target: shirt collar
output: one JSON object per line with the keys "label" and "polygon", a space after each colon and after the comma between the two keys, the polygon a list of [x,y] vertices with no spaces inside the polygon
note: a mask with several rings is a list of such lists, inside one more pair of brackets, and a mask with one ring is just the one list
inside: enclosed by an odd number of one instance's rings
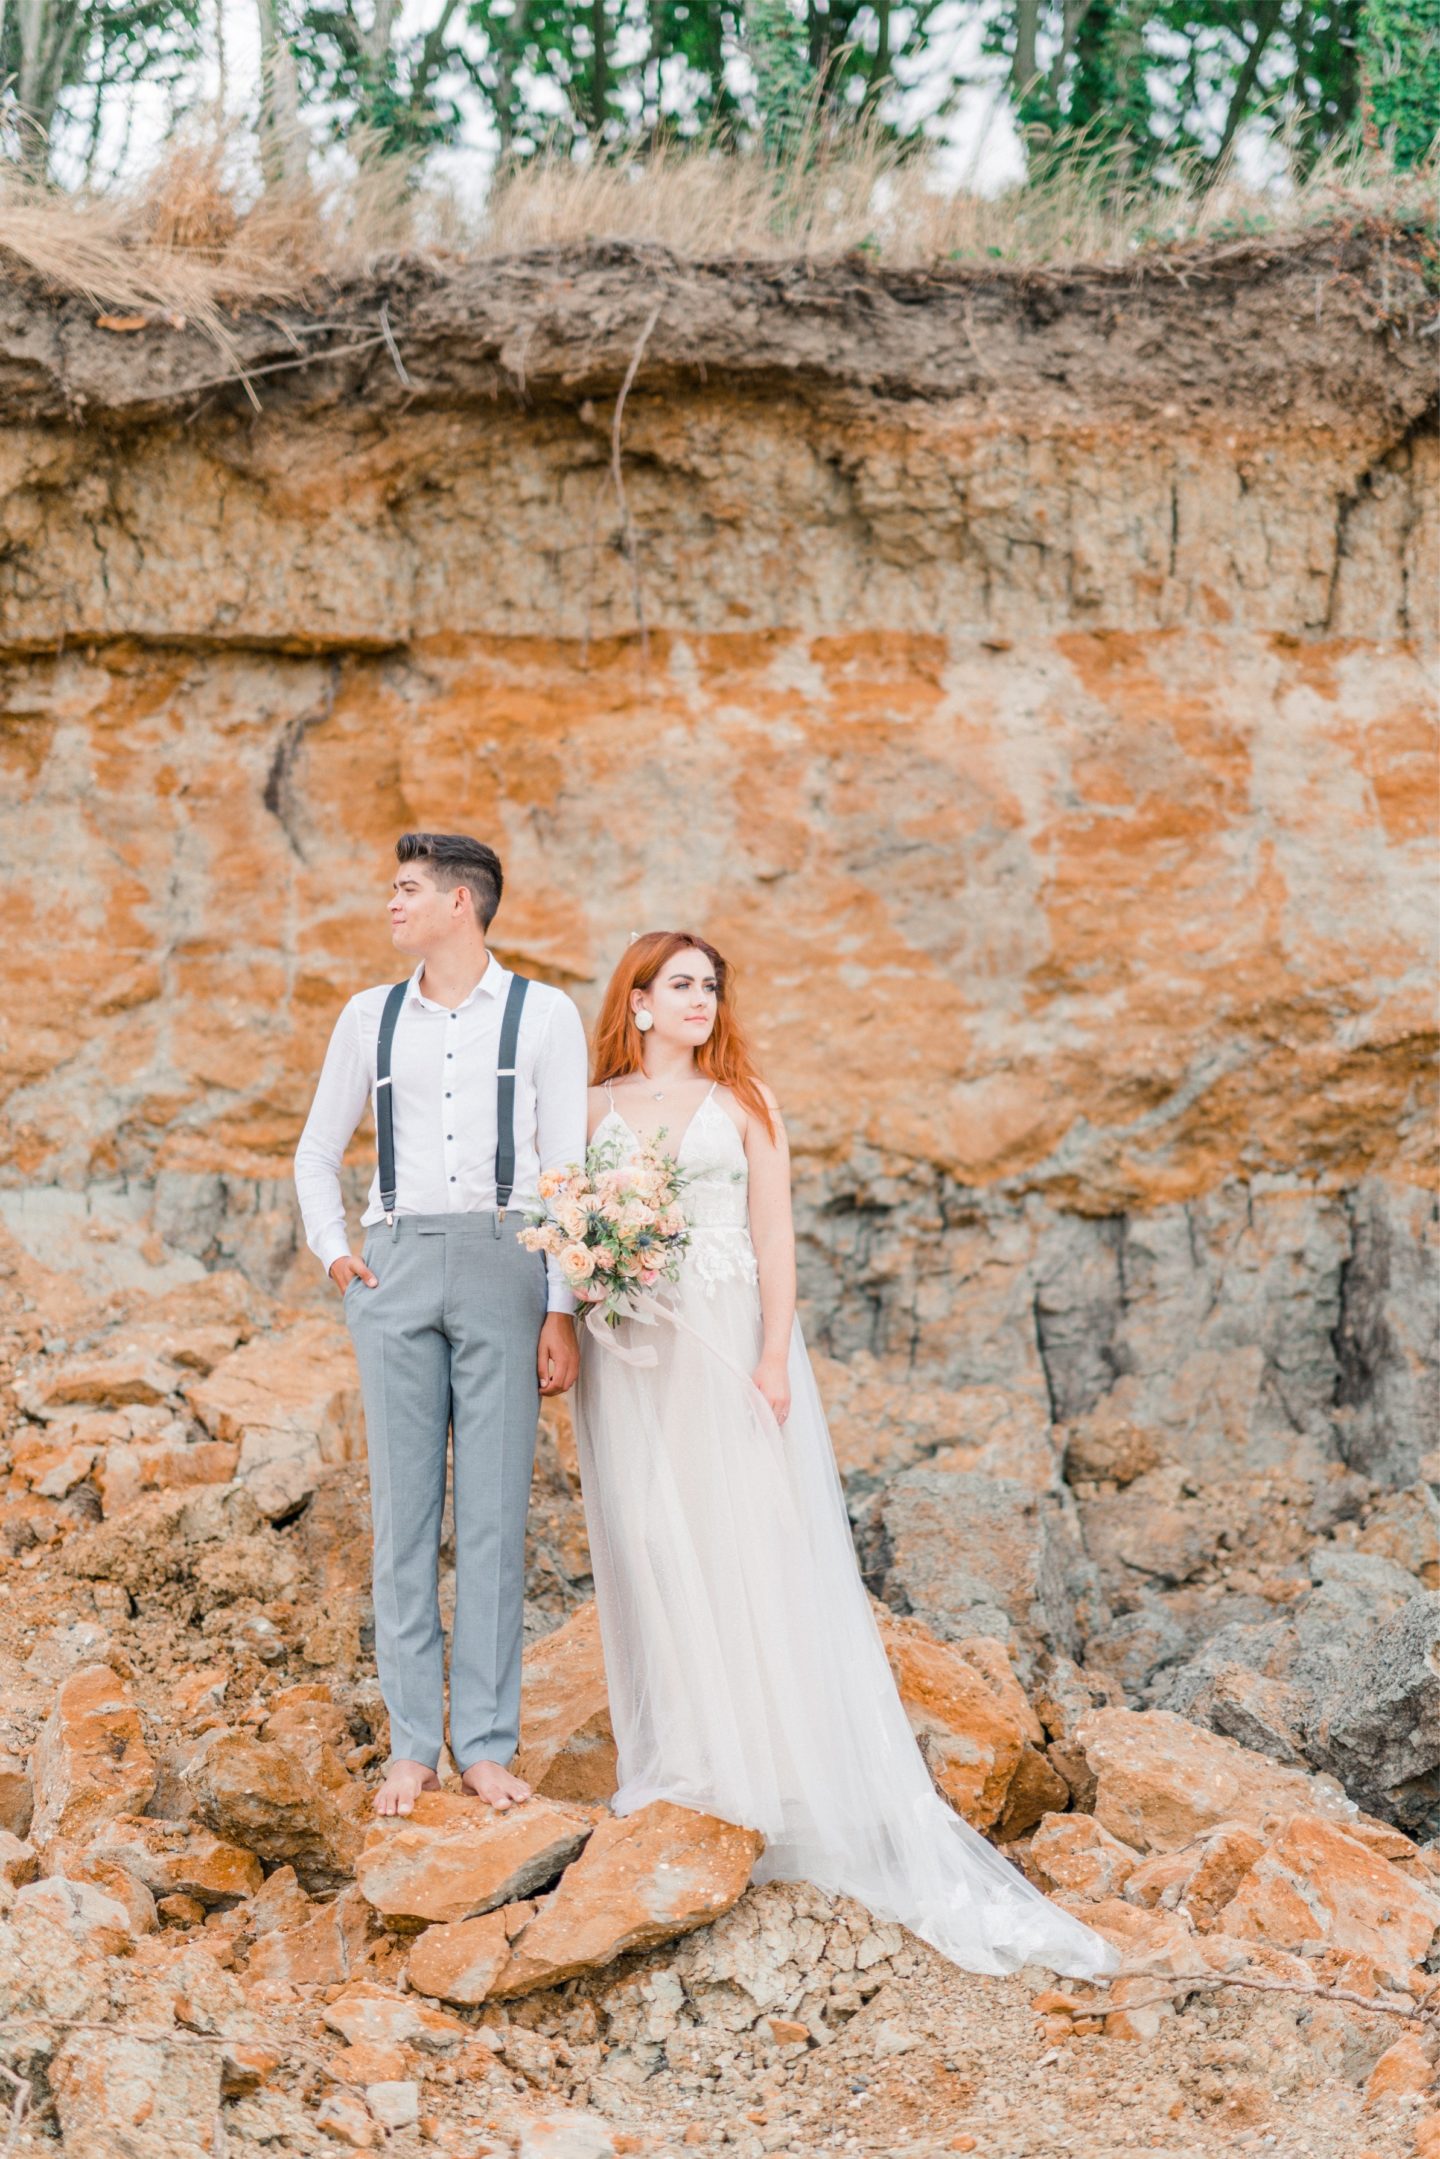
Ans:
{"label": "shirt collar", "polygon": [[[511,977],[511,971],[505,968],[492,949],[487,968],[479,982],[455,1010],[463,1009],[478,997],[498,998],[507,990]],[[424,966],[423,960],[415,970],[410,979],[408,996],[424,1008],[438,1010],[449,1009],[423,993],[420,987]]]}

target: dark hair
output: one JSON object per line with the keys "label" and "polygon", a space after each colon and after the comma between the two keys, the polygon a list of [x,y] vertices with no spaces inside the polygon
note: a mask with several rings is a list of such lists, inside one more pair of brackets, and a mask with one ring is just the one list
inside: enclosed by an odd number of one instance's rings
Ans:
{"label": "dark hair", "polygon": [[396,857],[399,864],[422,863],[439,889],[447,892],[463,886],[469,890],[475,911],[483,926],[488,927],[498,909],[503,890],[503,873],[500,860],[493,848],[469,836],[418,832],[403,834],[396,844]]}

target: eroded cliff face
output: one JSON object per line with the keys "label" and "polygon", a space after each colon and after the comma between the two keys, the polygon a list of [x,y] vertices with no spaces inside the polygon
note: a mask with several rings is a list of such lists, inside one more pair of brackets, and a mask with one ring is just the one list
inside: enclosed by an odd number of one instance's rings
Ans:
{"label": "eroded cliff face", "polygon": [[[884,1432],[848,1460],[861,1498],[882,1469],[975,1439],[998,1392],[1044,1435],[1026,1476],[1060,1494],[1086,1564],[1085,1621],[1140,1689],[1228,1619],[1257,1625],[1319,1531],[1420,1472],[1433,1351],[1435,1207],[1426,1184],[1433,1046],[1433,627],[1439,458],[1420,285],[1357,234],[1266,255],[1239,249],[1127,274],[914,276],[697,269],[605,252],[395,281],[232,327],[260,411],[194,332],[106,336],[79,304],[11,291],[2,305],[4,757],[10,884],[4,1120],[9,1219],[38,1246],[79,1188],[209,1265],[236,1260],[268,1288],[311,1295],[286,1175],[330,1022],[352,988],[395,972],[380,911],[393,835],[411,825],[475,830],[495,841],[511,881],[495,937],[507,959],[565,984],[588,1014],[631,929],[684,922],[726,947],[795,1143],[810,1332],[864,1386],[905,1374],[947,1402],[899,1452]],[[902,1608],[911,1594],[873,1523],[873,1577]],[[1102,1432],[1144,1431],[1140,1467]],[[639,355],[617,435],[615,391]]]}

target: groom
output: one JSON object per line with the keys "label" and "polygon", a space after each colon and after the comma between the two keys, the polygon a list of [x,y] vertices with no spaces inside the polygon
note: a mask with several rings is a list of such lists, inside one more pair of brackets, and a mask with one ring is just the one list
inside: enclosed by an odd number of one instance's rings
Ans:
{"label": "groom", "polygon": [[[526,1210],[538,1210],[540,1172],[585,1157],[587,1051],[579,1012],[561,991],[508,972],[486,946],[504,880],[493,849],[469,837],[410,832],[400,838],[389,912],[394,948],[417,963],[408,982],[362,990],[339,1014],[294,1166],[308,1244],[341,1291],[360,1370],[370,1471],[377,1663],[391,1728],[392,1757],[375,1805],[380,1814],[409,1814],[419,1790],[435,1787],[443,1735],[444,1649],[438,1602],[438,1559],[446,1485],[447,1442],[453,1435],[456,1596],[450,1671],[449,1745],[466,1789],[501,1810],[531,1795],[507,1768],[518,1744],[525,1528],[540,1396],[566,1392],[579,1372],[572,1299],[555,1266],[518,1244]],[[379,1159],[364,1218],[363,1257],[350,1253],[339,1176],[347,1143],[373,1099]]]}

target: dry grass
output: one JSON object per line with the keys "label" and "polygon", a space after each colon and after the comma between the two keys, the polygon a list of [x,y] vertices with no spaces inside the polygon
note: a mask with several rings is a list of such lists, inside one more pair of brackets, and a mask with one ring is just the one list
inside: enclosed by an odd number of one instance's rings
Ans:
{"label": "dry grass", "polygon": [[1374,150],[1339,155],[1287,188],[1260,195],[1231,178],[1160,189],[1130,180],[1117,160],[1071,158],[1038,168],[1027,185],[994,198],[940,190],[929,164],[899,155],[878,133],[836,145],[816,139],[796,166],[780,173],[762,159],[701,145],[586,165],[543,156],[499,172],[481,209],[469,215],[421,176],[361,150],[340,175],[266,193],[246,183],[253,164],[233,138],[172,144],[145,183],[127,193],[71,195],[0,180],[0,260],[105,309],[183,316],[225,342],[225,308],[295,299],[321,283],[373,275],[386,260],[419,257],[440,273],[480,259],[607,240],[662,248],[682,259],[825,260],[857,251],[884,267],[913,269],[960,262],[1045,265],[1121,263],[1152,249],[1254,234],[1290,235],[1342,218],[1433,224],[1434,172],[1398,173]]}

